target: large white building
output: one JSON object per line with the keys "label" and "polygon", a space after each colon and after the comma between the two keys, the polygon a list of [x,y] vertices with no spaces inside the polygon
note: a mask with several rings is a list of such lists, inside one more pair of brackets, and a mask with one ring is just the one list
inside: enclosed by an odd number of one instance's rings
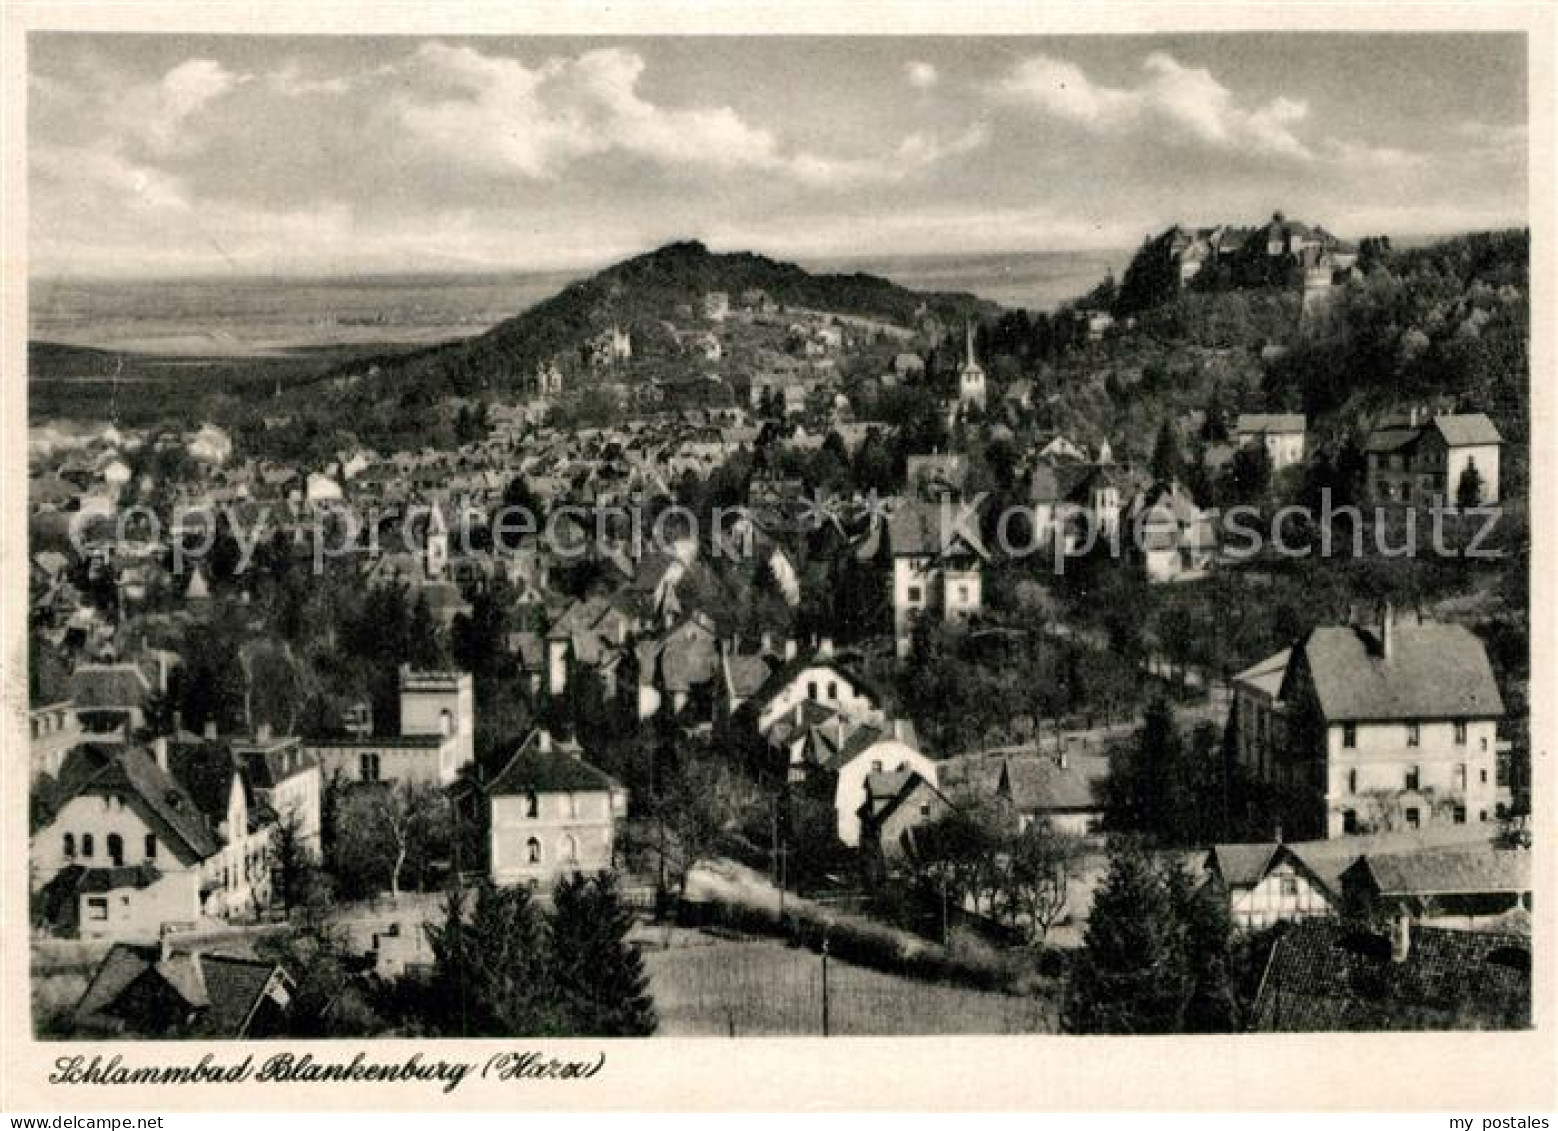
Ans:
{"label": "large white building", "polygon": [[1240,673],[1234,680],[1233,728],[1238,759],[1244,775],[1271,788],[1277,802],[1272,818],[1289,837],[1322,837],[1496,821],[1510,802],[1510,789],[1499,781],[1497,724],[1505,711],[1485,648],[1470,631],[1459,625],[1398,618],[1387,605],[1374,626],[1319,626],[1293,646]]}

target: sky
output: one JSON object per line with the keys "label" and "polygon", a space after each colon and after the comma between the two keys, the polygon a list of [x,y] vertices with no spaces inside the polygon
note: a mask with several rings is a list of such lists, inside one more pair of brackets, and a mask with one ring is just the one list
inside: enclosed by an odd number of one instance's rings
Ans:
{"label": "sky", "polygon": [[110,35],[35,32],[28,38],[30,256],[34,276],[157,276],[552,270],[598,265],[678,238],[793,257],[1122,249],[1171,224],[1255,223],[1278,209],[1354,239],[1368,234],[1425,235],[1526,223],[1526,55],[1523,35],[1238,34],[1201,36],[477,38]]}

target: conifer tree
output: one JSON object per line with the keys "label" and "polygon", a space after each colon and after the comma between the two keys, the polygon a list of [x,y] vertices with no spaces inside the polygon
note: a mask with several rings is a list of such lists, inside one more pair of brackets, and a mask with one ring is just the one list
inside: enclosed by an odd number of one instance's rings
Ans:
{"label": "conifer tree", "polygon": [[1475,508],[1481,505],[1483,496],[1483,478],[1474,463],[1468,463],[1460,477],[1456,492],[1456,504],[1461,509]]}
{"label": "conifer tree", "polygon": [[1151,460],[1151,471],[1156,479],[1167,482],[1179,480],[1183,473],[1183,458],[1172,422],[1165,419],[1159,430]]}
{"label": "conifer tree", "polygon": [[576,874],[559,882],[555,891],[552,930],[553,975],[572,1033],[581,1036],[617,1037],[650,1035],[658,1024],[640,951],[628,938],[634,915],[621,899],[613,873],[603,872],[591,878]]}
{"label": "conifer tree", "polygon": [[439,1020],[450,1034],[471,1037],[558,1036],[572,1035],[554,978],[548,924],[526,887],[481,886],[468,916],[461,892],[450,894],[442,923],[425,927],[434,957],[435,1000],[441,1003]]}
{"label": "conifer tree", "polygon": [[1149,856],[1137,846],[1121,846],[1113,853],[1107,879],[1095,895],[1083,948],[1076,961],[1062,1018],[1066,1031],[1083,1034],[1146,1034],[1180,1032],[1192,976],[1188,968],[1186,931],[1176,911],[1175,902]]}
{"label": "conifer tree", "polygon": [[1182,1031],[1196,1033],[1236,1032],[1240,1027],[1240,1009],[1235,986],[1235,960],[1232,920],[1226,903],[1204,887],[1198,887],[1184,867],[1177,862],[1165,867],[1163,881],[1184,930],[1188,972],[1188,996],[1185,1004]]}

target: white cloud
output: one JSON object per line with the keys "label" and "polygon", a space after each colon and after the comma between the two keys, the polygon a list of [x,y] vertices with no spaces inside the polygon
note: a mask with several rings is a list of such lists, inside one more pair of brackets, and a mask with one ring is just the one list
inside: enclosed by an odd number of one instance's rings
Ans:
{"label": "white cloud", "polygon": [[614,48],[552,59],[533,69],[512,58],[486,55],[471,47],[428,44],[401,69],[407,81],[391,101],[399,124],[416,144],[452,162],[536,180],[554,180],[577,160],[614,152],[648,161],[668,170],[749,171],[782,177],[814,188],[893,180],[969,146],[967,136],[945,144],[911,133],[894,153],[872,156],[832,156],[789,147],[771,130],[751,123],[729,106],[666,107],[647,100],[638,89],[646,65],[638,53]]}
{"label": "white cloud", "polygon": [[1391,146],[1379,146],[1361,142],[1338,139],[1329,139],[1321,146],[1321,154],[1325,160],[1351,168],[1384,171],[1417,169],[1429,164],[1430,158],[1426,154]]}
{"label": "white cloud", "polygon": [[932,64],[922,61],[910,61],[906,67],[906,75],[910,84],[920,90],[927,90],[937,85],[940,77],[937,68]]}
{"label": "white cloud", "polygon": [[957,156],[966,154],[984,146],[989,140],[988,128],[980,124],[971,127],[949,141],[942,141],[933,136],[918,132],[908,135],[900,144],[897,151],[898,160],[907,169],[926,166]]}
{"label": "white cloud", "polygon": [[187,145],[186,122],[216,100],[247,79],[229,71],[215,60],[198,58],[189,60],[171,69],[156,84],[132,88],[118,104],[115,118],[120,125],[158,151],[169,152]]}
{"label": "white cloud", "polygon": [[1308,116],[1306,102],[1280,97],[1252,108],[1239,105],[1233,93],[1204,68],[1184,66],[1165,52],[1153,52],[1143,61],[1143,78],[1135,86],[1111,87],[1093,81],[1082,69],[1065,60],[1041,53],[1018,62],[992,89],[1002,102],[1030,108],[1099,134],[1166,131],[1211,148],[1306,160],[1315,156],[1292,128]]}
{"label": "white cloud", "polygon": [[1529,151],[1529,126],[1525,123],[1492,123],[1476,120],[1467,120],[1458,124],[1454,130],[1453,151],[1464,160],[1508,166],[1525,162]]}

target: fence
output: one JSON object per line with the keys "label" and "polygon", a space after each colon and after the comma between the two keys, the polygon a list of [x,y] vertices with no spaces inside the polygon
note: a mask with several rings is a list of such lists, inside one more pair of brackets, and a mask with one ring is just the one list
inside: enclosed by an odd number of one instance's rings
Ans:
{"label": "fence", "polygon": [[748,940],[675,948],[646,956],[663,1035],[741,1036],[824,1035],[824,1013],[828,1035],[914,1035],[1047,1033],[1057,1031],[1057,1012],[1049,998],[980,991],[951,985],[927,983],[863,968],[828,957],[824,987],[824,959],[813,952],[773,942]]}

